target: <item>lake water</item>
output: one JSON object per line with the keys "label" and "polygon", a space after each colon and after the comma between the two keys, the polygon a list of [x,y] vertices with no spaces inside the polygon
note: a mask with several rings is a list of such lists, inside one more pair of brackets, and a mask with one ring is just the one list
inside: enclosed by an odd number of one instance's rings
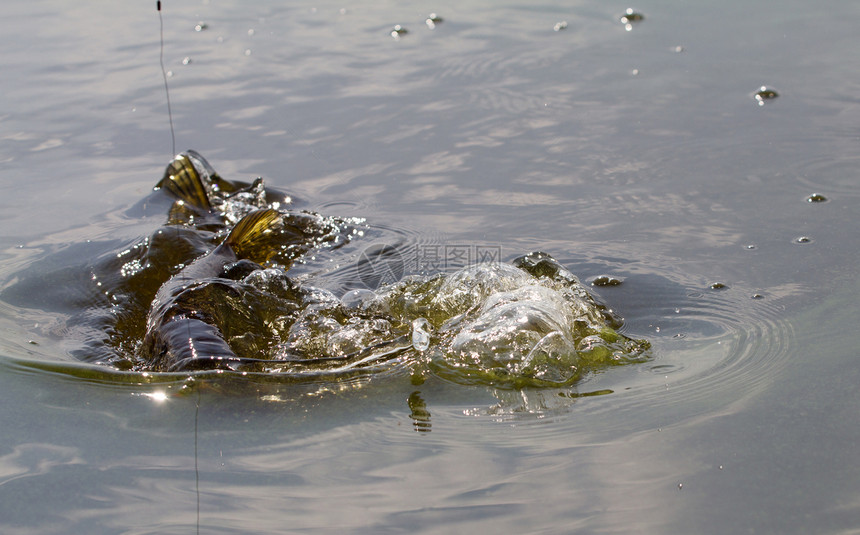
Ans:
{"label": "lake water", "polygon": [[[407,273],[443,269],[493,250],[506,260],[531,251],[547,251],[586,282],[605,274],[623,279],[622,285],[592,289],[625,319],[625,334],[651,340],[654,358],[587,377],[573,388],[510,390],[455,384],[433,377],[418,386],[396,373],[343,384],[295,384],[237,378],[181,394],[183,378],[109,373],[70,357],[76,339],[47,293],[11,291],[25,277],[87,261],[93,249],[151,233],[125,211],[150,192],[173,154],[159,54],[159,20],[154,3],[86,5],[14,0],[4,10],[0,167],[3,180],[0,281],[0,532],[21,533],[545,532],[551,533],[855,533],[860,525],[858,313],[860,67],[857,4],[842,2],[688,2],[652,0],[633,6],[645,18],[626,29],[619,19],[630,5],[611,2],[315,2],[276,7],[267,2],[164,2],[164,51],[178,150],[196,148],[226,177],[244,180],[258,176],[294,196],[302,207],[329,215],[366,218],[370,232],[346,250],[312,259],[297,271],[346,286],[362,248],[389,243],[403,253]],[[753,95],[765,84],[780,95],[760,103]],[[444,19],[432,28],[424,21],[432,11]],[[398,23],[409,31],[394,38],[390,32]],[[74,292],[75,277],[56,284]]]}

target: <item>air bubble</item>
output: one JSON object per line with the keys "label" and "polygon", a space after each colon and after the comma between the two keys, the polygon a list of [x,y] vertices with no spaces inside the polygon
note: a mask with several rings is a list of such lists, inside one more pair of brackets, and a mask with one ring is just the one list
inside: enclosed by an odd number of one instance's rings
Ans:
{"label": "air bubble", "polygon": [[602,287],[611,286],[617,286],[622,284],[623,279],[615,277],[608,275],[600,275],[593,280],[592,283],[593,286],[598,286]]}
{"label": "air bubble", "polygon": [[771,100],[776,98],[779,96],[776,90],[763,85],[754,93],[754,97],[760,106],[764,105],[766,100]]}
{"label": "air bubble", "polygon": [[640,13],[636,12],[631,8],[627,8],[624,15],[620,19],[622,23],[634,22],[638,22],[644,20],[644,15]]}
{"label": "air bubble", "polygon": [[636,12],[631,8],[627,8],[624,15],[620,16],[620,21],[625,27],[625,31],[631,31],[634,24],[641,22],[645,18],[643,14]]}
{"label": "air bubble", "polygon": [[428,320],[422,317],[415,319],[412,323],[413,330],[412,333],[412,344],[415,350],[422,352],[425,351],[429,348],[431,337],[429,330],[430,324]]}
{"label": "air bubble", "polygon": [[426,19],[425,18],[425,23],[430,30],[435,29],[436,25],[442,22],[444,20],[435,13],[430,13]]}

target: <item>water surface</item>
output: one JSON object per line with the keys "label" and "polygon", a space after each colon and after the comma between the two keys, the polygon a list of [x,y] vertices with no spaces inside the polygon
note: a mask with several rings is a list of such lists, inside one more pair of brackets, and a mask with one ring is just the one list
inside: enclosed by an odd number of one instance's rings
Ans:
{"label": "water surface", "polygon": [[[153,378],[95,370],[71,358],[75,337],[51,303],[5,299],[1,304],[0,519],[4,533],[187,533],[199,525],[201,533],[380,531],[672,532],[849,533],[860,521],[856,444],[857,249],[857,66],[856,7],[836,2],[687,5],[667,0],[633,6],[646,17],[627,31],[619,19],[626,4],[474,1],[431,5],[367,4],[164,3],[165,50],[178,147],[200,150],[227,177],[245,180],[260,175],[308,209],[343,217],[364,217],[372,231],[350,250],[309,260],[296,271],[336,289],[355,285],[355,263],[363,245],[393,244],[408,257],[407,270],[448,269],[482,248],[497,248],[506,261],[533,250],[546,250],[586,282],[605,274],[624,279],[620,286],[593,287],[594,293],[626,319],[624,333],[652,340],[654,359],[587,377],[573,388],[518,391],[385,376],[337,385],[238,381],[188,385],[183,376]],[[1,284],[7,289],[28,273],[79,263],[107,244],[122,245],[153,230],[125,211],[149,192],[172,155],[159,60],[158,18],[153,4],[77,9],[58,3],[14,2],[5,8],[4,107],[0,116],[0,163],[4,177]],[[753,94],[764,84],[780,93],[760,107]],[[423,22],[432,10],[445,19],[432,30]],[[389,33],[397,23],[410,30],[396,40]],[[807,202],[817,192],[828,201]]]}

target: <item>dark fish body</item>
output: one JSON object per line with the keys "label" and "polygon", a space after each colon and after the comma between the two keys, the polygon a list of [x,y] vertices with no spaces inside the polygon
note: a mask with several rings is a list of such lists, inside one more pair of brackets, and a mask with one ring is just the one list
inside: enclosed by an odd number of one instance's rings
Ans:
{"label": "dark fish body", "polygon": [[160,371],[173,371],[193,369],[233,368],[245,360],[237,356],[224,339],[205,303],[188,297],[203,284],[216,284],[225,267],[241,259],[263,262],[270,256],[265,240],[267,234],[271,234],[281,221],[281,216],[275,209],[264,209],[250,213],[237,223],[223,243],[210,252],[179,271],[159,288],[148,314],[146,332],[141,348],[141,355],[151,368]]}
{"label": "dark fish body", "polygon": [[236,255],[229,246],[222,244],[210,253],[198,259],[175,275],[160,287],[153,302],[147,317],[147,329],[142,348],[142,353],[155,369],[164,370],[184,369],[195,364],[202,364],[207,357],[213,365],[219,360],[235,360],[235,355],[205,312],[183,305],[182,295],[200,281],[217,277],[225,265],[236,260]]}
{"label": "dark fish body", "polygon": [[[164,199],[172,199],[167,224],[149,239],[147,254],[137,265],[145,266],[140,275],[150,274],[145,291],[133,291],[135,299],[145,300],[144,319],[138,325],[143,339],[132,347],[134,368],[158,371],[222,368],[234,369],[243,364],[250,364],[268,356],[252,350],[246,344],[231,348],[237,337],[253,338],[265,320],[251,313],[249,307],[236,304],[251,299],[236,277],[241,273],[260,269],[259,264],[270,260],[283,267],[288,267],[296,257],[321,244],[338,239],[339,228],[336,223],[309,212],[281,212],[279,207],[292,204],[291,198],[283,193],[265,188],[260,178],[250,183],[223,180],[201,155],[190,150],[176,156],[167,167],[162,178],[140,208],[146,213],[148,204],[163,205]],[[204,255],[200,248],[190,256],[179,254],[189,248],[174,238],[176,231],[210,240],[231,227],[228,237],[219,245]],[[174,266],[182,264],[186,266],[171,276],[157,277]],[[250,351],[257,359],[244,356]]]}

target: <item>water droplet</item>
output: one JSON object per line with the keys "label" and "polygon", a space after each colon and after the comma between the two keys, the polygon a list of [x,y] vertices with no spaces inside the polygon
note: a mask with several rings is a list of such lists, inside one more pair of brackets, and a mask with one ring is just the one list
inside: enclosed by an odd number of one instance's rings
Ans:
{"label": "water droplet", "polygon": [[771,100],[776,98],[779,96],[776,90],[763,85],[754,93],[754,97],[760,106],[764,105],[766,100]]}
{"label": "water droplet", "polygon": [[634,69],[631,71],[631,75],[636,76],[640,73],[639,69]]}
{"label": "water droplet", "polygon": [[608,275],[600,275],[593,280],[592,283],[593,286],[598,286],[602,287],[611,286],[617,286],[622,284],[623,280],[622,278],[619,278]]}
{"label": "water droplet", "polygon": [[390,33],[390,34],[393,38],[398,39],[403,35],[407,34],[408,30],[404,27],[403,28],[400,24],[394,26]]}
{"label": "water droplet", "polygon": [[745,246],[745,249],[749,250],[753,250],[757,249],[757,246],[754,244],[749,244]]}
{"label": "water droplet", "polygon": [[826,202],[828,199],[823,195],[819,193],[814,193],[810,195],[809,195],[806,200],[810,203],[817,203]]}
{"label": "water droplet", "polygon": [[627,8],[624,15],[621,16],[619,20],[625,27],[625,31],[631,31],[634,24],[641,22],[645,18],[643,14],[636,12],[631,8]]}
{"label": "water droplet", "polygon": [[244,51],[244,55],[246,56],[250,56],[252,52],[251,49],[247,49]]}
{"label": "water droplet", "polygon": [[196,32],[200,32],[205,30],[208,29],[208,25],[203,22],[199,22],[195,25],[194,29]]}
{"label": "water droplet", "polygon": [[622,23],[631,22],[636,22],[644,20],[644,15],[640,13],[636,12],[631,8],[627,8],[624,15],[620,19]]}
{"label": "water droplet", "polygon": [[719,470],[722,470],[723,469],[723,465],[719,465]]}
{"label": "water droplet", "polygon": [[253,36],[255,34],[255,30],[252,28],[248,30],[247,33],[248,36]]}
{"label": "water droplet", "polygon": [[412,323],[413,330],[412,333],[412,344],[415,349],[422,352],[428,349],[430,344],[431,335],[429,331],[430,327],[430,324],[428,320],[424,318],[417,318]]}
{"label": "water droplet", "polygon": [[567,21],[562,21],[558,22],[554,25],[553,30],[557,32],[565,29],[569,26],[568,25]]}
{"label": "water droplet", "polygon": [[426,19],[425,18],[425,23],[430,30],[435,29],[436,25],[442,22],[444,20],[435,13],[430,13]]}
{"label": "water droplet", "polygon": [[183,57],[182,63],[183,65],[187,65],[191,63],[192,61],[193,60],[189,57],[185,57],[184,59]]}
{"label": "water droplet", "polygon": [[805,236],[801,236],[794,239],[795,243],[802,244],[811,243],[813,240],[809,237]]}
{"label": "water droplet", "polygon": [[678,486],[678,487],[680,491],[683,487],[683,483],[679,483]]}
{"label": "water droplet", "polygon": [[684,51],[684,47],[680,45],[673,47],[673,51],[676,53],[680,53]]}
{"label": "water droplet", "polygon": [[711,284],[710,283],[709,288],[713,290],[719,290],[728,289],[729,287],[725,284],[721,282],[715,282]]}

